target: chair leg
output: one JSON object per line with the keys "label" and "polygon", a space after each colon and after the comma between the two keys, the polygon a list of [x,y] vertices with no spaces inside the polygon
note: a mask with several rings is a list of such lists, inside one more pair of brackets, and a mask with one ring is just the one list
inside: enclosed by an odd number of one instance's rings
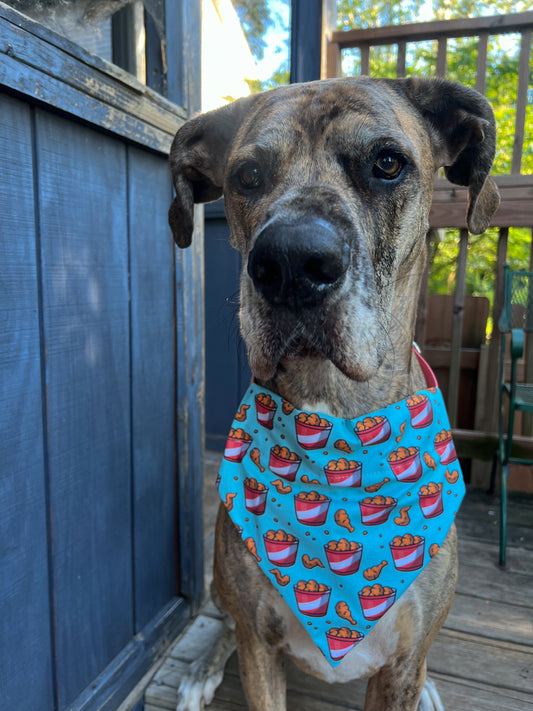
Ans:
{"label": "chair leg", "polygon": [[499,453],[494,455],[492,462],[490,477],[489,489],[487,490],[488,495],[493,496],[496,490],[496,474],[498,466],[499,457]]}
{"label": "chair leg", "polygon": [[506,550],[507,509],[507,488],[508,464],[500,467],[500,537],[499,560],[499,564],[502,568],[506,566]]}

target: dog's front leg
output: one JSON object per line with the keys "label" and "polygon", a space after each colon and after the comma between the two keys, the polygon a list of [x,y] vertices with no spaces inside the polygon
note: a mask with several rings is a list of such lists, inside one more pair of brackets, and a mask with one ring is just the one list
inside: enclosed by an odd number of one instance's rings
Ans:
{"label": "dog's front leg", "polygon": [[286,711],[286,680],[283,662],[283,655],[281,651],[266,644],[264,640],[259,639],[254,631],[246,624],[236,624],[236,638],[241,680],[247,700],[249,711]]}
{"label": "dog's front leg", "polygon": [[419,707],[419,702],[426,679],[426,660],[417,656],[410,658],[399,658],[394,665],[388,666],[383,668],[369,680],[366,693],[364,711],[417,711]]}

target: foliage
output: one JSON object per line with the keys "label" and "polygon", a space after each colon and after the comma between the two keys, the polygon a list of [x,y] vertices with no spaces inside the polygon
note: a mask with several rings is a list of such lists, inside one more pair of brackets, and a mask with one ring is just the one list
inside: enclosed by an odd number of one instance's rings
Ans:
{"label": "foliage", "polygon": [[273,22],[268,4],[268,0],[233,0],[233,5],[236,11],[251,50],[255,58],[259,60],[264,57],[264,51],[266,47],[265,36],[268,29],[272,26]]}
{"label": "foliage", "polygon": [[[494,174],[505,174],[510,172],[514,137],[519,51],[518,37],[510,35],[496,35],[489,40],[485,93],[494,110],[498,128],[498,146],[493,170]],[[343,0],[338,3],[338,28],[347,29],[418,21],[421,3],[416,0],[404,0],[400,2],[381,0],[375,5],[368,1]],[[488,296],[492,300],[498,238],[498,230],[490,229],[480,236],[470,236],[466,289],[468,294]],[[460,234],[455,230],[442,230],[442,239],[431,243],[429,293],[450,293],[454,289],[456,264]],[[513,0],[492,0],[489,5],[477,0],[433,0],[433,17],[424,19],[446,19],[523,11],[533,8],[533,0],[527,0],[517,3]],[[476,80],[477,38],[459,38],[448,41],[447,62],[447,77],[474,88]],[[435,76],[436,42],[408,43],[406,75]],[[531,231],[527,229],[510,229],[509,234],[507,258],[515,268],[528,268],[530,256]],[[375,76],[395,77],[396,48],[387,46],[373,47],[370,54],[370,74]],[[526,131],[522,161],[522,173],[533,173],[533,101],[527,106]],[[357,50],[346,50],[343,54],[343,74],[354,75],[360,73],[360,58]],[[530,77],[533,77],[533,52],[530,67]]]}

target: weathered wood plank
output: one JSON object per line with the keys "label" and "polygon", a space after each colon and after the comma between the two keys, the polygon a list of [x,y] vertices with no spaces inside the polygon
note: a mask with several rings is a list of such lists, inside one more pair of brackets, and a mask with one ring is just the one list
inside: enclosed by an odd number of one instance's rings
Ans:
{"label": "weathered wood plank", "polygon": [[96,101],[85,93],[49,76],[35,68],[26,65],[6,55],[2,55],[0,66],[0,83],[15,91],[25,95],[32,100],[37,100],[47,105],[75,115],[93,124],[163,153],[168,153],[173,135],[140,121],[134,116],[119,110],[109,104]]}
{"label": "weathered wood plank", "polygon": [[[533,194],[533,180],[529,184],[509,188],[505,186],[500,187],[501,202],[491,220],[491,225],[497,227],[531,227],[533,223],[533,206],[530,199]],[[432,205],[430,211],[430,225],[434,228],[448,228],[452,227],[461,229],[466,227],[467,193],[466,189],[449,185],[434,191]]]}
{"label": "weathered wood plank", "polygon": [[506,689],[521,692],[533,692],[531,676],[533,668],[533,655],[531,647],[486,639],[450,630],[443,629],[437,636],[428,654],[428,670],[430,675],[434,672],[459,680],[466,680],[482,684],[487,688]]}
{"label": "weathered wood plank", "polygon": [[202,540],[202,464],[204,433],[204,399],[205,385],[203,367],[205,354],[203,298],[204,282],[203,257],[203,207],[196,206],[195,227],[191,246],[185,250],[175,249],[176,281],[176,348],[178,364],[177,401],[178,430],[177,439],[178,461],[178,499],[180,503],[179,529],[180,583],[180,593],[199,604],[203,594],[203,556],[197,542]]}
{"label": "weathered wood plank", "polygon": [[[466,632],[490,639],[519,643],[531,646],[533,651],[533,613],[532,604],[528,605],[522,590],[517,592],[517,598],[509,587],[500,590],[504,595],[501,601],[490,599],[488,595],[482,596],[485,589],[486,570],[485,575],[481,575],[473,569],[468,588],[468,594],[456,593],[453,604],[445,624],[446,629]],[[526,585],[533,583],[533,574],[519,582]],[[516,604],[515,599],[520,600],[523,604]],[[531,599],[531,588],[529,588],[529,596]],[[476,597],[471,596],[471,591]]]}
{"label": "weathered wood plank", "polygon": [[132,584],[129,317],[126,171],[125,146],[93,130],[39,110],[37,114],[37,149],[43,280],[44,337],[47,355],[46,370],[51,493],[54,522],[54,577],[57,606],[55,611],[59,694],[63,706],[72,701],[130,640],[133,631]]}
{"label": "weathered wood plank", "polygon": [[431,676],[436,685],[446,709],[457,711],[477,711],[481,709],[485,711],[526,711],[533,708],[533,702],[530,694],[519,692],[514,690],[502,689],[462,679],[457,679],[433,672]]}
{"label": "weathered wood plank", "polygon": [[135,632],[139,631],[176,593],[176,503],[175,416],[174,289],[173,244],[165,215],[171,200],[171,186],[166,159],[130,146],[128,150],[128,192],[130,245],[131,325],[132,426],[135,605]]}
{"label": "weathered wood plank", "polygon": [[53,675],[50,632],[47,548],[47,504],[45,462],[43,446],[38,289],[39,272],[35,244],[35,209],[33,192],[32,121],[30,107],[5,94],[0,96],[0,154],[2,158],[2,179],[0,186],[0,353],[0,697],[6,708],[19,708],[23,698],[27,708],[53,708]]}
{"label": "weathered wood plank", "polygon": [[2,31],[0,42],[0,53],[37,70],[40,76],[46,76],[91,98],[94,102],[111,106],[118,112],[127,114],[141,122],[173,135],[185,117],[183,111],[168,101],[163,105],[157,94],[138,82],[117,81],[117,77],[103,70],[113,66],[105,63],[104,68],[96,67],[73,56],[51,42],[31,34],[23,28],[6,21],[0,17],[0,24]]}
{"label": "weathered wood plank", "polygon": [[[487,593],[493,599],[501,599],[501,595],[509,583],[509,571],[513,574],[530,575],[533,570],[533,550],[518,547],[509,549],[508,564],[508,570],[501,570],[498,566],[498,544],[495,542],[471,540],[460,534],[459,539],[459,549],[460,571],[459,586],[461,582],[461,562],[463,558],[468,561],[475,558],[475,566],[489,568],[487,575],[489,579]],[[501,586],[502,593],[493,598],[490,594],[491,586]],[[531,605],[531,598],[529,588],[524,588],[526,597]],[[516,507],[510,505],[509,510],[511,514]],[[462,593],[465,589],[458,588]]]}

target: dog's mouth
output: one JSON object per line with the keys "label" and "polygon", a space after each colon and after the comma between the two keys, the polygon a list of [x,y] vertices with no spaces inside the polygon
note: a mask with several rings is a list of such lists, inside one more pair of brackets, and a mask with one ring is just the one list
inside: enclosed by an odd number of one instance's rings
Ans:
{"label": "dog's mouth", "polygon": [[339,309],[334,317],[329,309],[325,309],[321,319],[319,313],[315,313],[311,325],[300,318],[287,319],[271,314],[268,318],[248,315],[241,312],[241,324],[244,338],[247,345],[249,362],[253,373],[260,381],[271,381],[278,371],[297,370],[303,361],[316,361],[318,367],[321,361],[329,361],[344,375],[352,381],[367,381],[374,375],[380,364],[381,360],[373,333],[375,329],[372,319],[363,319],[366,325],[355,331],[353,323],[349,324],[346,312]]}

